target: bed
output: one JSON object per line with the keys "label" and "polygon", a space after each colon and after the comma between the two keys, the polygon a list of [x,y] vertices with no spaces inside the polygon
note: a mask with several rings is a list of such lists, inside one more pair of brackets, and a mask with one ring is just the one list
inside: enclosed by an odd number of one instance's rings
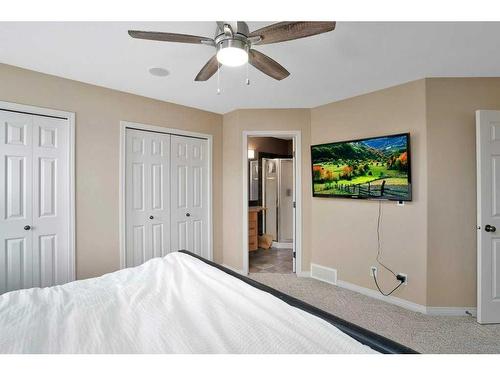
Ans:
{"label": "bed", "polygon": [[180,251],[161,258],[155,258],[137,267],[122,270],[99,277],[47,288],[36,288],[10,292],[0,296],[0,353],[364,353],[416,353],[411,349],[362,328],[186,251]]}

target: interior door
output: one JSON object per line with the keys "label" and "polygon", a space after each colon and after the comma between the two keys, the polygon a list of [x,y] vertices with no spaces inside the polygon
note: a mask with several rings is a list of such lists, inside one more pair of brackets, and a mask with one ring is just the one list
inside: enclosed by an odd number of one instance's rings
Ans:
{"label": "interior door", "polygon": [[0,293],[23,288],[50,286],[67,282],[72,280],[70,259],[69,226],[69,127],[66,119],[40,116],[0,110]]}
{"label": "interior door", "polygon": [[207,139],[171,135],[171,175],[172,181],[171,204],[172,209],[171,226],[172,250],[175,251],[184,249],[195,253],[209,259],[209,228],[208,205],[209,194],[208,187],[208,160]]}
{"label": "interior door", "polygon": [[154,257],[165,256],[170,250],[170,135],[166,134],[130,129],[126,129],[126,136],[126,218],[126,258],[125,263],[127,267],[137,266]]}
{"label": "interior door", "polygon": [[477,264],[478,275],[477,284],[478,289],[477,298],[477,318],[479,323],[500,323],[500,111],[476,111],[476,141],[477,163]]}

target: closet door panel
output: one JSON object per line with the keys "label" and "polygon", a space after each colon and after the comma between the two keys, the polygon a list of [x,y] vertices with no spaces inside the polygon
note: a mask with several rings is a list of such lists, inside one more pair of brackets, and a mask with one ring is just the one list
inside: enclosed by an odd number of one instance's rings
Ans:
{"label": "closet door panel", "polygon": [[172,154],[172,208],[172,250],[188,250],[205,257],[209,257],[208,230],[209,226],[208,209],[208,159],[207,140],[189,137],[177,136],[172,136],[171,140]]}
{"label": "closet door panel", "polygon": [[147,188],[150,199],[147,199],[147,208],[149,211],[147,230],[148,258],[165,256],[170,250],[170,197],[170,135],[166,134],[150,133],[150,137],[146,151],[149,155],[150,161]]}
{"label": "closet door panel", "polygon": [[0,110],[0,294],[9,291],[33,286],[31,267],[32,263],[32,231],[24,228],[31,228],[33,212],[33,170],[32,166],[33,152],[33,119],[31,115],[10,112]]}
{"label": "closet door panel", "polygon": [[165,235],[165,225],[160,223],[161,224],[152,224],[152,257],[161,257],[166,255],[166,251],[167,247],[164,241]]}
{"label": "closet door panel", "polygon": [[190,235],[191,229],[191,215],[190,211],[191,185],[191,178],[189,177],[191,170],[189,154],[188,153],[190,145],[190,138],[175,136],[171,136],[171,143],[172,155],[171,159],[172,185],[171,199],[172,201],[172,231],[171,246],[173,251],[182,250],[187,250],[192,251],[192,240]]}
{"label": "closet door panel", "polygon": [[69,188],[69,145],[67,141],[69,137],[69,131],[66,120],[46,117],[34,116],[33,121],[33,175],[34,195],[33,230],[33,260],[34,284],[39,287],[65,283],[71,280],[68,267],[70,260],[69,256],[70,248],[68,235],[69,231],[69,222],[67,206],[70,198],[68,194]]}
{"label": "closet door panel", "polygon": [[126,198],[126,247],[125,262],[127,267],[137,266],[152,258],[166,255],[170,250],[170,135],[130,129],[126,129]]}

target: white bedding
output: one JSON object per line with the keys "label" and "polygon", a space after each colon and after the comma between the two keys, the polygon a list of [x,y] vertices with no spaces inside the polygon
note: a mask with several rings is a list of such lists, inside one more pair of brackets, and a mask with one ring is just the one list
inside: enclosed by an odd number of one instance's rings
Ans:
{"label": "white bedding", "polygon": [[289,305],[270,294],[257,289],[191,256],[180,253],[172,253],[163,258],[155,258],[138,267],[123,270],[92,279],[77,281],[60,286],[14,291],[0,296],[0,353],[373,353],[370,348],[361,344],[323,320]]}

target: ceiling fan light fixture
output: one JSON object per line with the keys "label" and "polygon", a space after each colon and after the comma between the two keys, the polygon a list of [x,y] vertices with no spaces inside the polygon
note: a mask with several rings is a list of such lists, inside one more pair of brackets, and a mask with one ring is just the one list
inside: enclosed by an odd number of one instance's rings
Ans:
{"label": "ceiling fan light fixture", "polygon": [[[127,30],[131,38],[168,42],[186,43],[210,46],[216,48],[216,54],[212,55],[193,80],[198,81],[208,81],[214,74],[218,72],[221,64],[233,67],[248,63],[266,75],[280,81],[291,75],[286,69],[273,59],[251,47],[258,45],[271,44],[295,40],[329,32],[334,30],[336,25],[335,21],[287,21],[275,23],[250,32],[247,23],[240,21],[217,21],[217,25],[214,38],[186,34],[132,30]],[[247,76],[247,84],[249,83]]]}
{"label": "ceiling fan light fixture", "polygon": [[240,66],[248,62],[248,44],[240,40],[232,39],[227,39],[229,40],[224,40],[218,44],[217,59],[220,64],[233,67]]}

